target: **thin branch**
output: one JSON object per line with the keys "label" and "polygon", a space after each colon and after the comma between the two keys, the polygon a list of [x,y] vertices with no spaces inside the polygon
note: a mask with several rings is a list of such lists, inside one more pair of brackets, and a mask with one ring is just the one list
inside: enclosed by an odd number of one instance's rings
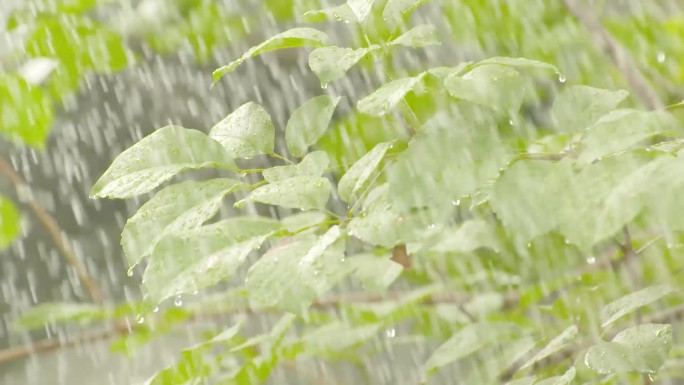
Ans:
{"label": "thin branch", "polygon": [[563,0],[566,7],[578,20],[588,32],[592,39],[606,54],[627,80],[634,92],[648,108],[654,110],[661,109],[664,105],[656,91],[654,90],[624,47],[604,28],[596,14],[591,8],[580,4],[575,0]]}
{"label": "thin branch", "polygon": [[[71,247],[61,229],[54,218],[31,196],[27,203],[41,224],[48,233],[68,264],[74,269],[80,280],[86,288],[91,298],[97,302],[102,302],[104,298],[101,288],[91,276],[84,265],[80,261]],[[27,190],[28,186],[13,168],[6,159],[0,156],[0,173],[6,176],[12,183],[17,191]]]}

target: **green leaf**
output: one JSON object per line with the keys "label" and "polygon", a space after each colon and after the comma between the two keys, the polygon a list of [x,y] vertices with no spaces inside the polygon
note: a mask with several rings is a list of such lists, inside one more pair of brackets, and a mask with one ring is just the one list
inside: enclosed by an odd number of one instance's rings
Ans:
{"label": "green leaf", "polygon": [[444,85],[452,96],[486,106],[498,111],[507,112],[517,112],[522,104],[525,91],[523,79],[517,71],[506,66],[489,64],[476,67],[462,76],[452,74],[445,79]]}
{"label": "green leaf", "polygon": [[559,74],[560,72],[557,67],[551,64],[535,60],[518,57],[517,58],[511,57],[492,57],[473,64],[474,67],[485,65],[500,65],[510,67],[517,69],[532,69],[549,70]]}
{"label": "green leaf", "polygon": [[194,345],[182,351],[189,352],[195,350],[199,350],[212,345],[217,344],[223,344],[230,341],[237,335],[241,328],[243,324],[241,320],[234,325],[218,334],[212,338],[208,340]]}
{"label": "green leaf", "polygon": [[519,370],[522,370],[529,367],[566,347],[571,342],[575,340],[578,334],[578,330],[577,326],[573,325],[566,329],[548,343],[545,347],[540,350],[530,359],[521,366]]}
{"label": "green leaf", "polygon": [[342,200],[350,204],[354,198],[367,187],[370,179],[382,160],[385,154],[392,144],[391,142],[378,143],[375,147],[350,167],[340,180],[338,186],[338,192]]}
{"label": "green leaf", "polygon": [[305,156],[299,164],[293,165],[278,166],[263,170],[262,174],[265,180],[271,183],[273,183],[298,176],[304,176],[319,177],[325,172],[329,164],[329,159],[327,154],[323,151],[313,151]]}
{"label": "green leaf", "polygon": [[662,324],[644,324],[627,329],[621,332],[613,338],[612,342],[602,342],[589,348],[584,358],[585,364],[597,373],[603,374],[637,372],[641,373],[656,374],[665,362],[672,346],[672,326]]}
{"label": "green leaf", "polygon": [[667,106],[665,109],[668,111],[673,111],[678,110],[684,108],[684,100],[680,102],[672,105]]}
{"label": "green leaf", "polygon": [[271,51],[289,48],[300,47],[320,47],[326,45],[328,38],[324,32],[311,28],[293,28],[272,37],[258,45],[251,48],[238,59],[225,66],[216,69],[213,73],[213,77],[214,83],[221,79],[224,75],[233,71],[240,65],[249,58]]}
{"label": "green leaf", "polygon": [[20,233],[21,227],[20,216],[19,212],[11,201],[2,195],[0,193],[0,250],[6,248]]}
{"label": "green leaf", "polygon": [[352,12],[356,15],[357,19],[360,23],[364,23],[368,17],[372,9],[373,4],[375,0],[347,0],[347,3]]}
{"label": "green leaf", "polygon": [[410,13],[428,0],[388,0],[383,11],[383,18],[388,24],[392,30],[402,23],[403,19]]}
{"label": "green leaf", "polygon": [[315,10],[307,11],[304,15],[305,21],[312,22],[322,22],[328,19],[333,19],[339,21],[343,21],[347,23],[358,23],[358,18],[346,2],[338,6],[320,10]]}
{"label": "green leaf", "polygon": [[24,143],[36,148],[44,148],[47,139],[54,119],[54,109],[52,101],[46,93],[39,87],[31,85],[18,75],[0,74],[0,134],[11,140]]}
{"label": "green leaf", "polygon": [[107,314],[107,310],[99,305],[70,303],[43,303],[31,308],[16,321],[16,327],[23,329],[33,329],[42,328],[48,324],[64,323],[73,321],[84,324],[99,319],[105,318]]}
{"label": "green leaf", "polygon": [[327,129],[332,117],[333,113],[341,99],[340,97],[333,97],[326,95],[322,95],[313,98],[304,103],[293,112],[286,126],[286,140],[288,148],[291,154],[296,157],[302,157],[307,153],[308,147],[316,143]]}
{"label": "green leaf", "polygon": [[527,376],[518,379],[507,382],[505,385],[532,385],[536,382],[537,378],[534,376]]}
{"label": "green leaf", "polygon": [[278,306],[294,313],[301,314],[317,298],[326,292],[340,280],[350,273],[351,266],[344,261],[344,242],[339,241],[341,234],[339,226],[334,226],[318,239],[303,238],[295,239],[290,243],[275,246],[260,258],[249,270],[246,282],[246,286],[253,301],[262,306]]}
{"label": "green leaf", "polygon": [[156,304],[172,296],[195,291],[211,286],[230,277],[252,251],[257,250],[267,238],[283,228],[278,222],[270,219],[254,217],[235,217],[209,225],[189,230],[183,233],[166,236],[157,244],[149,258],[149,263],[144,273],[143,284],[147,300]]}
{"label": "green leaf", "polygon": [[328,219],[328,215],[322,212],[310,211],[290,215],[280,220],[283,225],[289,232],[294,233],[306,228],[312,228],[311,231],[315,230],[313,227],[320,224]]}
{"label": "green leaf", "polygon": [[137,211],[127,222],[123,229],[121,241],[128,263],[132,268],[153,250],[158,241],[168,234],[179,233],[197,227],[215,215],[221,207],[223,198],[228,194],[248,186],[240,181],[222,178],[205,181],[188,181],[169,186],[160,191]]}
{"label": "green leaf", "polygon": [[391,260],[389,255],[382,256],[378,256],[371,254],[359,254],[346,259],[354,268],[354,276],[361,284],[365,290],[375,293],[384,293],[390,285],[400,276],[403,271],[403,266]]}
{"label": "green leaf", "polygon": [[92,197],[126,198],[145,193],[150,191],[180,172],[188,169],[215,168],[237,169],[232,159],[232,154],[228,153],[221,144],[215,141],[199,131],[171,125],[159,129],[144,138],[120,154],[94,185],[91,191]]}
{"label": "green leaf", "polygon": [[357,106],[358,110],[365,114],[376,116],[380,116],[384,115],[394,108],[398,103],[402,101],[407,93],[411,91],[419,83],[420,83],[425,75],[425,72],[413,77],[403,78],[388,82],[369,95],[358,101]]}
{"label": "green leaf", "polygon": [[341,352],[364,343],[378,335],[381,324],[372,324],[360,326],[353,326],[340,321],[334,321],[302,336],[298,344],[301,344],[303,350],[306,355],[315,355],[328,352],[333,353]]}
{"label": "green leaf", "polygon": [[465,221],[459,226],[455,228],[450,228],[444,231],[440,240],[434,243],[432,241],[430,251],[441,252],[470,252],[482,247],[497,248],[498,242],[495,229],[491,222],[480,219],[473,219]]}
{"label": "green leaf", "polygon": [[582,130],[593,124],[600,118],[617,107],[630,94],[624,90],[613,91],[585,86],[573,86],[564,90],[561,94],[557,96],[554,102],[551,113],[557,127],[564,132],[574,132]]}
{"label": "green leaf", "polygon": [[388,43],[388,46],[394,46],[401,45],[416,48],[421,48],[434,45],[440,45],[441,41],[437,35],[437,30],[435,26],[431,24],[423,24],[415,27],[404,33]]}
{"label": "green leaf", "polygon": [[426,364],[426,371],[430,373],[459,359],[474,353],[490,343],[494,342],[516,333],[518,329],[515,325],[506,323],[478,323],[465,326],[457,332],[448,340],[433,352]]}
{"label": "green leaf", "polygon": [[332,187],[330,181],[323,177],[297,176],[291,178],[262,186],[252,191],[247,197],[236,204],[238,207],[242,205],[246,202],[257,202],[289,208],[297,208],[305,210],[319,209],[323,209],[326,205],[329,199]]}
{"label": "green leaf", "polygon": [[378,45],[356,49],[339,47],[333,46],[318,48],[312,51],[309,57],[309,66],[321,81],[322,87],[326,87],[327,83],[332,82],[344,76],[349,69],[370,53],[379,49]]}
{"label": "green leaf", "polygon": [[617,300],[608,304],[601,311],[601,315],[602,327],[606,327],[625,315],[630,313],[639,308],[654,302],[676,291],[674,287],[667,285],[652,286],[624,296]]}
{"label": "green leaf", "polygon": [[661,111],[648,112],[633,110],[616,110],[603,117],[585,131],[579,143],[581,153],[578,159],[578,163],[587,164],[602,157],[616,154],[628,149],[644,140],[659,134],[681,133],[681,127],[677,120],[671,114]]}
{"label": "green leaf", "polygon": [[535,383],[535,385],[567,385],[571,384],[575,377],[577,373],[575,368],[572,367],[562,375],[549,378],[540,381]]}
{"label": "green leaf", "polygon": [[210,132],[209,136],[220,143],[231,153],[240,158],[250,158],[256,155],[273,153],[274,149],[275,132],[275,128],[268,113],[264,108],[257,104],[252,102],[248,102],[237,109],[213,127]]}
{"label": "green leaf", "polygon": [[541,161],[520,161],[515,163],[503,173],[494,185],[490,199],[490,205],[506,228],[513,232],[523,240],[526,241],[555,229],[560,225],[563,217],[558,209],[559,203],[557,197],[562,197],[567,194],[566,183],[572,179],[572,172],[569,162],[562,161],[557,163]]}

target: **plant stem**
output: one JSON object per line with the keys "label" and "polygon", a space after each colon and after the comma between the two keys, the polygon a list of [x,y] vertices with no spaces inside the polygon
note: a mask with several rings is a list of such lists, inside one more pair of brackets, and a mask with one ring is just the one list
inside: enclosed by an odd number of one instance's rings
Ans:
{"label": "plant stem", "polygon": [[[89,273],[84,264],[79,260],[74,251],[66,239],[65,235],[54,218],[34,199],[29,197],[27,203],[41,224],[48,233],[56,246],[60,251],[66,261],[74,270],[93,300],[97,302],[104,302],[104,296],[100,287]],[[12,183],[18,192],[30,188],[13,168],[6,159],[0,156],[0,173],[6,176]]]}
{"label": "plant stem", "polygon": [[270,156],[270,157],[284,161],[289,164],[294,164],[295,162],[281,155],[274,153],[272,153],[268,155]]}

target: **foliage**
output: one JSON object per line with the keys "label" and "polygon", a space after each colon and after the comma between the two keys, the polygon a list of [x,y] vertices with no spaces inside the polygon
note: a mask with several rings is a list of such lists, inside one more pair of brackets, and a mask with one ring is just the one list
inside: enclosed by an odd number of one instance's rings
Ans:
{"label": "foliage", "polygon": [[[555,64],[557,51],[525,58],[496,56],[451,67],[426,68],[396,78],[388,74],[376,90],[352,103],[352,110],[337,111],[343,96],[327,87],[368,58],[386,64],[397,46],[421,48],[439,44],[433,25],[401,28],[412,11],[426,1],[384,1],[350,0],[343,5],[306,13],[310,20],[339,20],[368,37],[362,47],[332,47],[323,31],[305,26],[275,35],[213,73],[215,83],[250,58],[278,49],[310,47],[309,65],[325,91],[294,109],[285,127],[274,125],[267,108],[249,100],[208,132],[174,126],[162,127],[119,155],[91,189],[94,197],[127,198],[146,193],[170,181],[128,220],[121,238],[130,267],[144,263],[143,304],[134,310],[143,330],[163,315],[152,311],[165,301],[230,280],[233,289],[217,302],[208,301],[187,311],[197,317],[220,302],[222,313],[274,313],[280,317],[270,331],[249,337],[237,323],[181,353],[177,363],[156,373],[146,384],[187,384],[209,380],[229,384],[263,384],[279,364],[307,358],[359,362],[374,354],[371,342],[384,333],[387,344],[414,343],[433,348],[420,367],[422,381],[430,383],[457,366],[466,383],[552,384],[593,383],[640,383],[642,374],[653,375],[665,370],[675,341],[671,324],[653,309],[673,305],[682,284],[647,263],[629,286],[604,270],[637,263],[648,252],[673,269],[682,253],[673,245],[684,228],[678,194],[684,190],[681,119],[674,108],[652,111],[619,107],[628,101],[629,92],[568,84],[547,106],[548,126],[538,128],[527,110],[536,91],[569,78]],[[543,18],[553,6],[515,0],[501,10],[505,21],[480,18],[489,2],[461,1],[446,14],[469,8],[477,28],[492,28],[480,38],[487,49],[493,33],[528,42],[530,32],[516,25],[526,14],[562,28],[561,20]],[[328,132],[353,126],[384,130],[351,155],[336,148]],[[97,309],[50,306],[45,323],[99,315]],[[172,178],[181,171],[216,168],[225,176],[210,180],[173,183]],[[253,157],[278,159],[282,164],[260,170],[243,167]],[[229,216],[211,223],[228,195],[236,202]],[[253,213],[275,205],[284,217],[270,220]],[[470,33],[463,24],[452,22],[453,36]],[[23,323],[36,326],[42,312],[35,311]],[[277,140],[283,139],[290,154],[275,153]]]}

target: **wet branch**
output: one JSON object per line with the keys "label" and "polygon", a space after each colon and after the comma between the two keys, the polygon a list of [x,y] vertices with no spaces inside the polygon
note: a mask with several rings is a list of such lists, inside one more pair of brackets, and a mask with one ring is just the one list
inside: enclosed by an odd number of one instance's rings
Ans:
{"label": "wet branch", "polygon": [[[27,203],[35,215],[38,220],[48,233],[68,264],[74,269],[80,280],[86,288],[91,298],[97,302],[102,302],[104,298],[101,288],[96,282],[90,274],[83,263],[79,260],[56,221],[33,197],[29,197]],[[5,175],[12,183],[17,191],[27,190],[28,186],[20,176],[13,168],[6,159],[0,156],[0,174]]]}
{"label": "wet branch", "polygon": [[655,90],[654,90],[624,47],[604,28],[594,10],[581,4],[576,0],[563,0],[563,2],[570,13],[574,15],[589,34],[594,42],[601,48],[627,80],[635,93],[649,109],[660,109],[664,107],[664,104]]}

